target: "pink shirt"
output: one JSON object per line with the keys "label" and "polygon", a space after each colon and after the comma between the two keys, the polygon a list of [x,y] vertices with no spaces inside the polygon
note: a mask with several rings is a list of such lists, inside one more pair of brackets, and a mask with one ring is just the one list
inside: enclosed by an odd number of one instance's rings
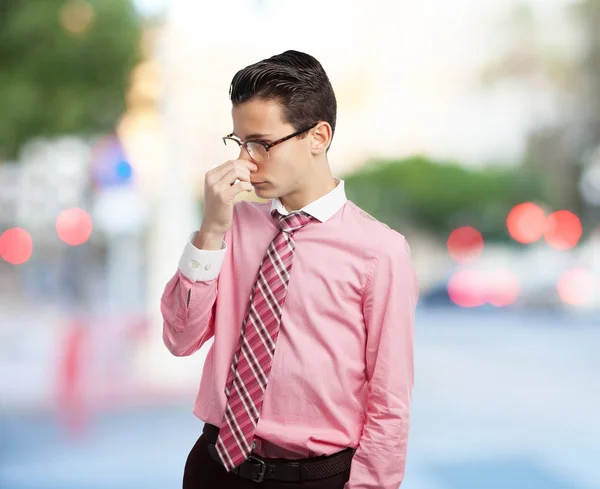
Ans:
{"label": "pink shirt", "polygon": [[[404,237],[371,217],[345,197],[344,182],[340,180],[336,189],[304,208],[315,220],[295,234],[296,250],[271,373],[256,433],[255,453],[267,457],[296,458],[331,454],[350,446],[357,447],[346,489],[397,489],[404,477],[413,383],[413,324],[418,291],[408,245]],[[277,223],[270,213],[272,207],[287,213],[277,198],[269,203],[240,202],[235,205],[233,224],[220,251],[199,250],[188,243],[179,264],[179,269],[166,286],[160,308],[164,319],[163,342],[175,356],[194,354],[209,338],[215,337],[205,362],[194,412],[203,421],[220,427],[226,402],[224,389],[256,274],[268,245],[278,231]]]}

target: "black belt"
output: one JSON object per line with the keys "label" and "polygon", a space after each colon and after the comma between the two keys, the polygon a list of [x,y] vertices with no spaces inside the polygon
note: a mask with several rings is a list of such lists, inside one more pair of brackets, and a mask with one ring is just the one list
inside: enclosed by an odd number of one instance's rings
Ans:
{"label": "black belt", "polygon": [[[261,482],[265,480],[271,480],[293,482],[312,480],[330,477],[348,470],[351,466],[352,459],[356,449],[351,447],[331,455],[297,460],[288,460],[264,459],[254,454],[247,460],[231,471],[241,477],[256,482]],[[203,432],[216,442],[219,432],[219,428],[206,422]],[[214,443],[210,443],[207,448],[213,459],[222,464]]]}

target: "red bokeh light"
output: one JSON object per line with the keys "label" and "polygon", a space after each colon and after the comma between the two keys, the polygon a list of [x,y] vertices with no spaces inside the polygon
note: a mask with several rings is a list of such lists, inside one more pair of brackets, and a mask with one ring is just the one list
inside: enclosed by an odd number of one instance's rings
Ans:
{"label": "red bokeh light", "polygon": [[561,250],[569,249],[576,246],[582,234],[582,226],[579,218],[571,212],[564,210],[552,213],[548,218],[548,224],[544,235],[548,244],[554,248]]}
{"label": "red bokeh light", "polygon": [[508,270],[496,270],[487,274],[487,288],[486,301],[497,307],[504,307],[513,304],[518,297],[520,290],[518,279],[515,273]]}
{"label": "red bokeh light", "polygon": [[485,286],[483,274],[476,270],[462,270],[456,272],[448,282],[447,289],[450,300],[459,306],[464,307],[477,307],[485,304]]}
{"label": "red bokeh light", "polygon": [[514,303],[518,297],[520,290],[518,279],[514,272],[507,270],[501,270],[492,271],[472,270],[461,270],[456,272],[451,278],[448,284],[447,289],[450,300],[459,306],[464,307],[478,307],[488,303],[497,307],[503,307],[508,306]]}
{"label": "red bokeh light", "polygon": [[56,230],[60,239],[66,243],[72,246],[80,245],[86,242],[90,236],[92,231],[92,220],[89,214],[84,210],[80,208],[71,208],[62,212],[58,217],[56,223]]}
{"label": "red bokeh light", "polygon": [[527,244],[535,242],[542,238],[547,225],[547,221],[545,211],[537,205],[531,202],[526,202],[517,205],[511,210],[507,218],[506,222],[509,233],[513,239],[521,243]]}
{"label": "red bokeh light", "polygon": [[587,303],[591,298],[594,292],[594,276],[587,270],[579,268],[575,268],[566,271],[559,279],[557,283],[557,291],[562,301],[570,305],[578,306]]}
{"label": "red bokeh light", "polygon": [[484,248],[484,241],[480,232],[471,226],[465,226],[456,229],[451,232],[447,241],[447,247],[450,255],[459,263],[464,263],[476,260],[481,254]]}
{"label": "red bokeh light", "polygon": [[0,256],[8,262],[14,265],[22,264],[28,261],[31,256],[33,248],[33,244],[31,236],[27,231],[21,228],[12,228],[5,231],[0,237]]}

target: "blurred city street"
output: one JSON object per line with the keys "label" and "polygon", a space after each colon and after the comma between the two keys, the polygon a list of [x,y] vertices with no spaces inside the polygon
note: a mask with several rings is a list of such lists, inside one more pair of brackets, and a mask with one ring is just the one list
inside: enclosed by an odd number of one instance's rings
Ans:
{"label": "blurred city street", "polygon": [[[419,297],[415,327],[415,382],[406,474],[401,489],[600,489],[600,0],[428,0],[414,1],[231,0],[227,2],[181,0],[0,0],[0,489],[167,489],[180,487],[185,459],[203,427],[192,411],[210,341],[191,357],[174,357],[162,341],[161,297],[166,284],[176,271],[183,248],[204,217],[205,173],[239,154],[240,146],[222,144],[233,131],[230,83],[240,68],[287,50],[299,50],[317,57],[329,77],[337,103],[335,136],[326,156],[332,175],[344,181],[346,196],[365,212],[407,237],[418,281]],[[277,164],[277,149],[260,165]],[[235,197],[257,202],[256,191]]]}
{"label": "blurred city street", "polygon": [[[600,423],[596,419],[600,398],[597,380],[600,375],[600,357],[597,352],[600,336],[600,319],[596,317],[566,317],[554,314],[508,311],[504,313],[464,311],[441,308],[418,311],[416,343],[416,384],[406,480],[401,487],[409,489],[592,489],[600,487]],[[84,431],[75,436],[64,431],[48,413],[11,414],[0,421],[0,488],[5,489],[137,489],[179,488],[185,458],[201,431],[202,424],[191,412],[195,389],[189,389],[187,393],[150,404],[138,400],[129,406],[93,413]],[[206,353],[207,344],[199,354]]]}

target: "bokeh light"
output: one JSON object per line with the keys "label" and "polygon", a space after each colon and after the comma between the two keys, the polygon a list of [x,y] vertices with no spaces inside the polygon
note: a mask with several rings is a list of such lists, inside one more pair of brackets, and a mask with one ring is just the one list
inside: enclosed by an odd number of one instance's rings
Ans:
{"label": "bokeh light", "polygon": [[547,243],[554,248],[561,250],[569,249],[575,247],[579,241],[582,235],[582,226],[579,218],[571,212],[564,210],[552,213],[548,218],[548,223],[544,235]]}
{"label": "bokeh light", "polygon": [[490,271],[487,275],[486,301],[491,304],[497,307],[505,307],[514,303],[519,296],[520,288],[518,279],[515,273],[508,270],[499,270]]}
{"label": "bokeh light", "polygon": [[529,244],[537,241],[543,237],[547,224],[546,213],[541,207],[531,202],[526,202],[517,205],[509,212],[506,223],[510,236],[517,241],[524,244]]}
{"label": "bokeh light", "polygon": [[451,301],[457,305],[462,307],[469,308],[481,306],[485,303],[485,282],[483,274],[477,270],[461,270],[454,273],[450,279],[447,286],[448,295]]}
{"label": "bokeh light", "polygon": [[64,29],[72,34],[80,35],[86,32],[92,25],[95,15],[94,11],[89,2],[82,0],[74,0],[65,4],[60,11],[60,21]]}
{"label": "bokeh light", "polygon": [[31,235],[25,230],[21,228],[12,228],[5,231],[0,237],[0,256],[8,262],[14,265],[22,264],[28,261],[32,254],[33,246]]}
{"label": "bokeh light", "polygon": [[72,246],[80,245],[86,242],[90,236],[92,231],[92,220],[89,214],[84,210],[80,208],[71,208],[62,212],[58,217],[56,223],[56,230],[60,239],[66,243]]}
{"label": "bokeh light", "polygon": [[120,179],[124,180],[128,180],[131,178],[132,174],[132,168],[130,164],[126,161],[122,160],[117,163],[117,164],[115,169],[116,173]]}
{"label": "bokeh light", "polygon": [[470,226],[464,226],[454,230],[451,232],[447,241],[447,247],[449,253],[453,259],[460,263],[465,263],[476,260],[481,254],[484,248],[484,241],[480,232],[476,229]]}
{"label": "bokeh light", "polygon": [[557,289],[560,299],[569,305],[578,306],[586,304],[592,297],[594,293],[594,276],[587,270],[579,268],[575,268],[565,271],[557,283]]}
{"label": "bokeh light", "polygon": [[124,148],[120,140],[115,135],[111,134],[104,137],[94,145],[91,166],[92,171],[91,173],[93,185],[97,189],[105,189],[109,187],[120,187],[130,185],[133,177],[133,169],[127,158]]}

